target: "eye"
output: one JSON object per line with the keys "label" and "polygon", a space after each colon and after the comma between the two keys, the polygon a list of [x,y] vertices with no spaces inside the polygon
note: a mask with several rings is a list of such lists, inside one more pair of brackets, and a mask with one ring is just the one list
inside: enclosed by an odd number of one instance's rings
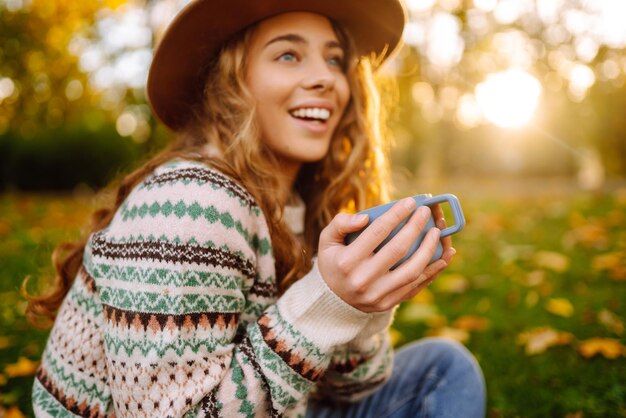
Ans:
{"label": "eye", "polygon": [[344,64],[344,62],[343,57],[339,55],[335,55],[328,58],[327,61],[330,65],[335,66],[339,68],[343,68]]}
{"label": "eye", "polygon": [[279,56],[277,60],[279,61],[290,62],[296,62],[297,60],[296,54],[292,52],[284,52]]}

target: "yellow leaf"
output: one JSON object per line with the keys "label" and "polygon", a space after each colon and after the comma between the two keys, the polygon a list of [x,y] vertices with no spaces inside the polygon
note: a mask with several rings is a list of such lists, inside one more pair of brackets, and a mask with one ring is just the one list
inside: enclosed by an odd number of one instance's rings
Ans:
{"label": "yellow leaf", "polygon": [[425,304],[433,303],[434,297],[432,293],[429,289],[425,288],[416,295],[411,300],[412,303]]}
{"label": "yellow leaf", "polygon": [[10,378],[17,377],[21,377],[34,375],[37,369],[37,363],[30,360],[24,357],[19,357],[18,361],[14,364],[10,364],[5,367],[5,371],[6,375]]}
{"label": "yellow leaf", "polygon": [[597,271],[601,271],[610,270],[614,269],[625,264],[624,255],[620,252],[613,252],[605,254],[596,256],[592,259],[592,268]]}
{"label": "yellow leaf", "polygon": [[6,376],[5,376],[2,374],[0,374],[0,386],[3,386],[7,384],[7,380]]}
{"label": "yellow leaf", "polygon": [[444,327],[447,323],[447,318],[443,315],[436,315],[426,319],[426,323],[429,328],[439,328]]}
{"label": "yellow leaf", "polygon": [[563,317],[571,317],[574,311],[573,306],[570,301],[564,298],[551,298],[547,303],[545,307],[547,311],[555,315]]}
{"label": "yellow leaf", "polygon": [[13,345],[13,341],[11,337],[5,336],[0,336],[0,349],[5,349],[12,346]]}
{"label": "yellow leaf", "polygon": [[608,329],[618,335],[622,335],[624,331],[624,325],[622,321],[613,313],[607,309],[603,309],[598,315],[598,321]]}
{"label": "yellow leaf", "polygon": [[534,255],[534,259],[535,263],[538,267],[548,269],[554,271],[558,273],[562,273],[568,270],[570,265],[570,259],[565,255],[560,253],[547,251],[540,251]]}
{"label": "yellow leaf", "polygon": [[582,357],[587,359],[599,354],[608,359],[615,359],[622,355],[625,351],[625,347],[618,341],[614,339],[602,338],[593,338],[580,342],[578,350]]}
{"label": "yellow leaf", "polygon": [[618,266],[610,271],[610,277],[615,280],[618,281],[626,281],[626,265],[621,265],[623,266]]}
{"label": "yellow leaf", "polygon": [[525,299],[526,305],[527,307],[531,308],[533,307],[538,303],[539,297],[538,293],[535,291],[530,291],[527,295]]}
{"label": "yellow leaf", "polygon": [[465,315],[467,316],[462,316],[455,320],[453,324],[454,328],[467,331],[483,331],[489,328],[490,322],[487,318],[477,316],[469,315]]}
{"label": "yellow leaf", "polygon": [[419,304],[413,303],[408,305],[403,309],[402,309],[398,315],[403,321],[410,322],[423,322],[433,317],[438,316],[438,311],[436,306],[428,304]]}
{"label": "yellow leaf", "polygon": [[551,347],[561,345],[568,345],[573,339],[573,335],[569,333],[563,332],[547,327],[541,327],[519,334],[517,340],[518,344],[525,346],[525,353],[528,355],[534,355],[542,353]]}
{"label": "yellow leaf", "polygon": [[6,412],[4,416],[6,418],[25,418],[24,414],[15,406],[11,406]]}
{"label": "yellow leaf", "polygon": [[395,329],[393,328],[389,328],[388,332],[389,332],[390,341],[392,346],[395,347],[403,341],[403,337],[401,333]]}
{"label": "yellow leaf", "polygon": [[613,252],[596,256],[592,260],[592,268],[596,271],[608,271],[611,278],[619,281],[626,280],[626,252]]}
{"label": "yellow leaf", "polygon": [[447,293],[463,293],[468,289],[469,285],[467,278],[459,274],[446,274],[441,276],[435,280],[435,285],[438,290]]}
{"label": "yellow leaf", "polygon": [[466,343],[469,339],[469,334],[467,331],[449,327],[445,327],[441,328],[428,331],[427,334],[429,336],[433,336],[451,339],[457,341],[461,343]]}
{"label": "yellow leaf", "polygon": [[542,270],[535,270],[526,274],[522,280],[522,284],[529,287],[534,287],[539,285],[543,283],[546,277],[546,272]]}

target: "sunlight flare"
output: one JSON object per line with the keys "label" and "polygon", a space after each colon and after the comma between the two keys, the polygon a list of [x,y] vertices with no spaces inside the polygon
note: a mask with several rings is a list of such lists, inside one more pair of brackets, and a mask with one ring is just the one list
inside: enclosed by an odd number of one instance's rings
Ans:
{"label": "sunlight flare", "polygon": [[489,75],[486,79],[475,88],[476,99],[486,119],[490,122],[502,128],[518,128],[527,124],[532,117],[538,105],[541,92],[541,85],[536,78],[524,71],[517,69],[513,69]]}

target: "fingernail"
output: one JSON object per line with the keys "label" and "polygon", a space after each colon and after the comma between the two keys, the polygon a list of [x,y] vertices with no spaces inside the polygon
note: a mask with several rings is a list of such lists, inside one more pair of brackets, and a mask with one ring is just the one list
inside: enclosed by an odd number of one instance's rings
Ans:
{"label": "fingernail", "polygon": [[420,210],[420,215],[423,219],[427,219],[430,217],[431,213],[430,209],[426,206],[422,206],[418,209]]}
{"label": "fingernail", "polygon": [[353,218],[353,223],[356,224],[362,224],[368,217],[368,215],[364,214],[355,214]]}
{"label": "fingernail", "polygon": [[450,248],[449,251],[450,251],[452,256],[454,256],[457,252],[455,248]]}
{"label": "fingernail", "polygon": [[407,209],[411,209],[414,207],[416,203],[415,202],[412,198],[406,198],[404,201],[404,205]]}
{"label": "fingernail", "polygon": [[437,227],[441,229],[444,229],[446,225],[445,219],[444,218],[440,218],[437,222]]}

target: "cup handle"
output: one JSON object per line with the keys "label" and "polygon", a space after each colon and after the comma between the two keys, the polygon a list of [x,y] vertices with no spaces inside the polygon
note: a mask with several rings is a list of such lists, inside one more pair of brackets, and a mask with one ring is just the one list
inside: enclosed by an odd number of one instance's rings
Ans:
{"label": "cup handle", "polygon": [[417,204],[424,206],[429,206],[434,204],[448,202],[451,208],[455,223],[455,224],[446,228],[441,231],[440,237],[444,237],[461,231],[465,225],[465,219],[458,198],[452,194],[442,194],[423,200]]}

